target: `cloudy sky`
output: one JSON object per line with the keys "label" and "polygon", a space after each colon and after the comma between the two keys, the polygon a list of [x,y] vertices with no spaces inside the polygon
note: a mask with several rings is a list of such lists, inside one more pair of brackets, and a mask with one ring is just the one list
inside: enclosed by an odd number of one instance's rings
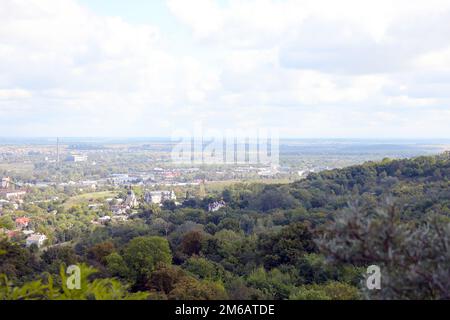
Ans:
{"label": "cloudy sky", "polygon": [[364,138],[450,138],[450,1],[428,0],[364,1],[278,0],[0,0],[0,136],[167,136],[177,129],[191,129],[194,123],[202,123],[204,127],[217,129],[278,127],[281,135],[293,137]]}

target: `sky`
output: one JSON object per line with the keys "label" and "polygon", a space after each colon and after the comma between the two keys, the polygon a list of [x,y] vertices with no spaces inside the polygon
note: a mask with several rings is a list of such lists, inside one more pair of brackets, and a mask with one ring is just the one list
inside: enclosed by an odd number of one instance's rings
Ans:
{"label": "sky", "polygon": [[132,137],[170,136],[176,130],[190,130],[200,123],[204,128],[220,130],[259,128],[277,128],[281,137],[313,138],[450,138],[450,0],[380,0],[376,1],[354,0],[189,0],[1,0],[0,8],[0,136],[17,137],[71,136]]}

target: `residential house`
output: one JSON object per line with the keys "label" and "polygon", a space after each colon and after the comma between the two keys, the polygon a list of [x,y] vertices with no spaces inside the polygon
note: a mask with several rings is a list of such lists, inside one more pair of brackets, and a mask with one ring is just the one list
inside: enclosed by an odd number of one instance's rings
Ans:
{"label": "residential house", "polygon": [[29,218],[24,217],[20,217],[15,219],[16,228],[21,230],[27,228],[29,224],[30,220]]}
{"label": "residential house", "polygon": [[9,189],[11,181],[10,177],[3,177],[1,181],[1,188],[4,189]]}
{"label": "residential house", "polygon": [[125,206],[129,208],[134,208],[138,206],[139,204],[135,195],[135,194],[131,189],[128,194],[126,199],[125,200]]}
{"label": "residential house", "polygon": [[38,234],[33,234],[29,236],[26,240],[26,246],[29,247],[33,245],[35,245],[39,248],[43,246],[45,241],[48,239],[45,235],[37,233]]}
{"label": "residential house", "polygon": [[121,215],[126,213],[126,208],[120,205],[113,205],[112,207],[111,205],[111,210],[114,215]]}
{"label": "residential house", "polygon": [[103,216],[105,217],[101,217],[97,220],[102,224],[105,224],[111,221],[111,217],[109,216]]}
{"label": "residential house", "polygon": [[216,201],[208,205],[208,211],[211,212],[215,212],[226,206],[226,203],[222,200],[218,201]]}

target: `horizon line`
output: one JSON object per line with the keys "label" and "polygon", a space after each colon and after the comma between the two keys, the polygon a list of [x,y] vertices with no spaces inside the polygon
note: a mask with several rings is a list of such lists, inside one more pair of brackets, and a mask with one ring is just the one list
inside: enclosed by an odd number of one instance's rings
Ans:
{"label": "horizon line", "polygon": [[[24,136],[16,137],[4,136],[0,136],[0,140],[30,140],[71,139],[97,139],[120,140],[128,140],[137,139],[141,140],[148,139],[160,139],[169,140],[174,137],[168,136]],[[380,137],[309,137],[287,136],[279,136],[279,140],[376,140],[380,141],[385,140],[416,141],[433,140],[441,140],[450,141],[450,137]],[[185,138],[193,138],[193,136],[182,136],[184,137],[177,136],[176,139]],[[201,136],[204,137],[210,137],[206,136]]]}

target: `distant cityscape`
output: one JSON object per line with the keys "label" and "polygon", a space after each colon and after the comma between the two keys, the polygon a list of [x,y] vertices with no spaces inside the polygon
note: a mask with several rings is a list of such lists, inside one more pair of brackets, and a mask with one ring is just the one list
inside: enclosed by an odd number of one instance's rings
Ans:
{"label": "distant cityscape", "polygon": [[[319,140],[315,141],[287,140],[280,142],[280,166],[256,165],[206,165],[200,166],[176,165],[171,162],[170,151],[173,144],[169,139],[156,139],[149,141],[121,141],[105,143],[101,141],[79,142],[57,138],[52,145],[48,141],[18,141],[0,146],[0,171],[2,175],[0,193],[0,217],[5,209],[13,215],[16,228],[9,230],[0,230],[10,238],[22,238],[26,246],[36,245],[42,248],[48,236],[33,230],[33,218],[21,216],[22,209],[32,205],[59,203],[63,205],[74,204],[85,204],[90,211],[97,212],[91,223],[95,225],[125,221],[137,213],[137,209],[141,204],[161,206],[168,202],[178,206],[191,196],[204,194],[206,188],[214,188],[240,182],[287,183],[305,178],[310,173],[359,164],[367,161],[380,160],[387,157],[399,158],[440,153],[448,148],[449,144],[442,141],[419,143],[392,141],[365,141]],[[207,211],[214,212],[226,206],[226,202],[221,200],[209,203]],[[49,214],[58,215],[58,210],[50,207]],[[133,189],[141,190],[141,195],[137,196]],[[85,199],[72,203],[73,199]]]}

